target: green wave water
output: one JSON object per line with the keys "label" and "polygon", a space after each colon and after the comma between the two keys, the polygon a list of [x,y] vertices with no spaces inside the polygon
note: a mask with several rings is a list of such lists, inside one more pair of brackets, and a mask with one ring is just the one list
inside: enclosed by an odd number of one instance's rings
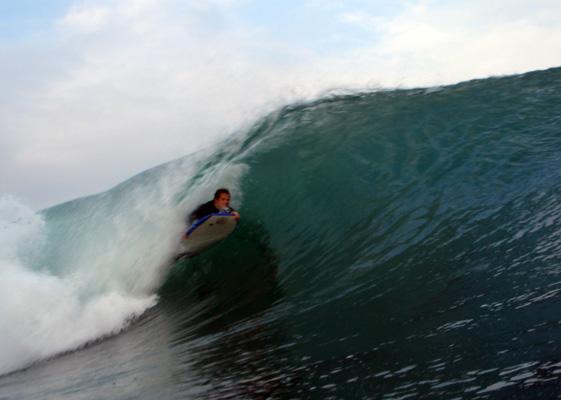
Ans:
{"label": "green wave water", "polygon": [[[15,398],[75,398],[97,396],[105,398],[381,398],[553,398],[559,394],[561,321],[557,312],[561,295],[561,113],[561,68],[515,76],[472,81],[448,87],[340,95],[286,107],[256,123],[248,132],[236,135],[209,154],[194,154],[144,173],[103,194],[57,206],[42,213],[44,221],[42,251],[16,259],[27,270],[71,283],[78,289],[69,296],[79,305],[61,321],[79,321],[76,326],[89,326],[95,334],[78,337],[47,356],[90,343],[86,348],[35,365],[29,369],[0,378],[0,390]],[[184,216],[218,186],[229,186],[243,219],[232,237],[195,259],[171,263]],[[136,316],[133,320],[116,317],[105,329],[97,329],[97,313],[81,321],[89,306]],[[121,299],[98,305],[111,294]],[[119,332],[103,341],[90,342]]]}

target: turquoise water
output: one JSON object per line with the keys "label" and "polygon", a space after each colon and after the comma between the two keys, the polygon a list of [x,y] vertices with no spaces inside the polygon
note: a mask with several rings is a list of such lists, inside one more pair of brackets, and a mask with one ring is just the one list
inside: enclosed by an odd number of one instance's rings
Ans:
{"label": "turquoise water", "polygon": [[[248,132],[239,132],[211,152],[190,155],[141,174],[107,192],[42,211],[38,222],[26,214],[6,230],[25,222],[34,228],[17,239],[9,259],[11,270],[32,294],[46,280],[52,289],[41,294],[41,304],[32,303],[18,311],[31,318],[41,313],[43,322],[27,325],[5,310],[1,315],[19,336],[0,331],[5,348],[16,348],[1,366],[8,374],[0,378],[0,398],[179,398],[381,398],[555,398],[559,393],[561,320],[558,314],[561,290],[561,68],[517,76],[471,81],[447,87],[332,96],[308,103],[290,105],[256,122]],[[171,263],[184,216],[218,186],[229,186],[243,220],[228,240],[195,259]],[[23,337],[24,327],[42,345],[34,347]],[[49,311],[70,303],[74,306],[51,317]]]}

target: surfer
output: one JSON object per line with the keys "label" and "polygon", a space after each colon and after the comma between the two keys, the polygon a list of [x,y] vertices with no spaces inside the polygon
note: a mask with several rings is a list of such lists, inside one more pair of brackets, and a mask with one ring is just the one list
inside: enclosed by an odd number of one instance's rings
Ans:
{"label": "surfer", "polygon": [[239,213],[230,207],[230,192],[224,188],[216,190],[213,199],[200,205],[191,213],[186,222],[191,226],[184,233],[182,239],[182,251],[174,258],[174,262],[186,258],[194,257],[210,246],[223,240],[233,231],[240,217]]}
{"label": "surfer", "polygon": [[240,219],[240,214],[229,206],[230,200],[230,194],[229,190],[224,188],[220,188],[215,192],[213,200],[211,200],[201,205],[190,214],[188,223],[191,224],[196,220],[210,214],[222,212],[227,212],[233,215],[237,221]]}

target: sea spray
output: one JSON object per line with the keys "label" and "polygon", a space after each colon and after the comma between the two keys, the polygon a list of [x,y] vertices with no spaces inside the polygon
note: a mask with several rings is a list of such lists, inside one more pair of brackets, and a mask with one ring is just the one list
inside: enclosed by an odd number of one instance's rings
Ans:
{"label": "sea spray", "polygon": [[[72,201],[37,213],[9,197],[4,197],[0,203],[0,219],[2,250],[0,257],[0,374],[28,365],[35,361],[78,348],[92,341],[121,331],[135,318],[157,302],[156,292],[167,275],[182,232],[185,227],[185,217],[203,196],[212,193],[216,184],[234,188],[246,169],[242,164],[216,163],[200,176],[201,153],[197,156],[187,157],[145,172],[104,193]],[[236,199],[237,204],[241,204],[241,192]]]}

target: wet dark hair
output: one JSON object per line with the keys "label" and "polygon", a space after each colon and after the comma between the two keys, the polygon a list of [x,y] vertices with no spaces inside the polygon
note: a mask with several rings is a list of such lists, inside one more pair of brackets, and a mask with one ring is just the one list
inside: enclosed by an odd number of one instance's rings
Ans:
{"label": "wet dark hair", "polygon": [[214,200],[219,199],[220,195],[222,194],[226,194],[230,195],[230,193],[228,189],[224,188],[217,189],[214,195]]}

